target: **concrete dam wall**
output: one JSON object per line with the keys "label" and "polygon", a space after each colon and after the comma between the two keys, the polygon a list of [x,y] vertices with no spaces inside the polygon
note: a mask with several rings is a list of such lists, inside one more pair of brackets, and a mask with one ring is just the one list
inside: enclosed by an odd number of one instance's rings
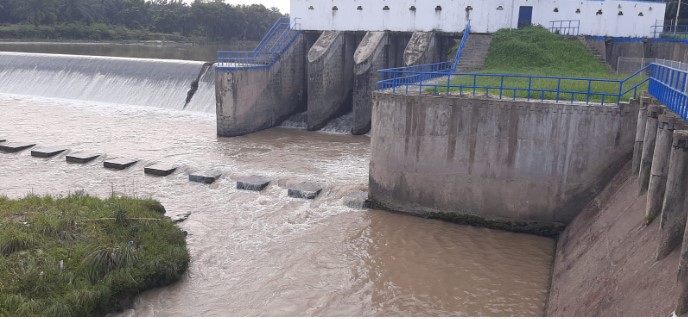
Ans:
{"label": "concrete dam wall", "polygon": [[216,70],[216,89],[218,129],[218,136],[234,136],[246,134],[278,125],[291,116],[303,112],[298,118],[305,118],[305,125],[308,130],[320,130],[334,119],[350,113],[352,121],[351,134],[365,134],[370,131],[372,108],[372,95],[380,78],[378,70],[441,61],[449,49],[452,36],[433,33],[348,32],[326,31],[321,33],[303,33],[295,44],[283,54],[273,66],[264,68],[234,68],[230,70]]}
{"label": "concrete dam wall", "polygon": [[30,95],[58,98],[146,106],[211,113],[214,108],[214,70],[210,67],[210,63],[193,61],[145,59],[46,54],[1,52],[0,57],[0,93]]}
{"label": "concrete dam wall", "polygon": [[526,102],[447,96],[405,96],[375,93],[374,99],[370,172],[370,201],[377,206],[426,216],[440,212],[466,214],[487,219],[542,223],[568,223],[606,184],[631,157],[635,139],[635,130],[639,105],[624,103],[618,106],[588,106]]}

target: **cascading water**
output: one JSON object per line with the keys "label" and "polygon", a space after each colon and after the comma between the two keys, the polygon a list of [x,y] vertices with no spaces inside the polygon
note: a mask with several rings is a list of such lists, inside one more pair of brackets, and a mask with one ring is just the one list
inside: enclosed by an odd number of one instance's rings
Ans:
{"label": "cascading water", "polygon": [[[322,132],[344,134],[350,134],[352,130],[353,124],[353,113],[351,112],[340,116],[329,121],[326,126],[319,130]],[[280,126],[286,128],[306,129],[307,125],[306,123],[307,119],[307,115],[306,112],[302,112],[293,115],[283,122]]]}
{"label": "cascading water", "polygon": [[[77,100],[81,100],[156,107],[212,113],[215,109],[214,82],[212,69],[206,62],[192,61],[125,58],[24,53],[0,52],[0,93],[28,95]],[[192,96],[187,95],[195,81],[198,86]],[[188,96],[190,101],[186,103]]]}

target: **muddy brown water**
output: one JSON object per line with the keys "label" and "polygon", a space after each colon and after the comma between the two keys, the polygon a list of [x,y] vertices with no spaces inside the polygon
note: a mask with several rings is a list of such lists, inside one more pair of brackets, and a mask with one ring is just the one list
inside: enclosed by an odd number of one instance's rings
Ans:
{"label": "muddy brown water", "polygon": [[[31,193],[65,195],[80,189],[97,196],[108,196],[112,193],[159,199],[168,210],[167,215],[176,216],[191,212],[190,218],[178,225],[187,232],[191,259],[190,269],[181,281],[173,285],[141,293],[131,309],[118,314],[128,316],[400,316],[515,315],[538,316],[543,315],[555,243],[549,238],[469,227],[378,210],[355,210],[342,205],[342,197],[353,190],[365,190],[368,179],[369,138],[278,128],[236,138],[216,138],[214,115],[208,114],[123,105],[0,94],[0,136],[12,141],[30,141],[46,146],[64,146],[73,151],[103,152],[104,157],[86,165],[66,164],[64,154],[52,159],[33,159],[27,150],[18,154],[0,154],[0,193],[15,198]],[[316,181],[326,186],[324,192],[314,201],[287,198],[285,186],[300,181]],[[235,177],[250,174],[266,175],[276,180],[265,191],[258,193],[235,190]],[[188,182],[188,173],[208,169],[221,169],[226,175],[210,186]],[[181,164],[175,174],[164,178],[145,176],[142,171],[145,165],[159,162]],[[102,168],[102,159],[122,156],[137,158],[142,162],[125,171],[113,171]]]}

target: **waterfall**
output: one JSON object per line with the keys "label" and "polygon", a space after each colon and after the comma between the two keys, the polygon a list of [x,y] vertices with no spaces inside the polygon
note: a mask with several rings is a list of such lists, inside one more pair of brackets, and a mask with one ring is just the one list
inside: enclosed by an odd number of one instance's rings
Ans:
{"label": "waterfall", "polygon": [[212,113],[215,111],[214,72],[208,63],[196,61],[168,60],[47,54],[0,52],[0,93],[27,95],[156,107]]}

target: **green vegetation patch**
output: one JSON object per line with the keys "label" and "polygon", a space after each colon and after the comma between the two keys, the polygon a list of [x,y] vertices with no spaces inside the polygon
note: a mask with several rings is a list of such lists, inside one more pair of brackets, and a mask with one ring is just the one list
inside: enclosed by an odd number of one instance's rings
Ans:
{"label": "green vegetation patch", "polygon": [[[508,98],[523,98],[567,101],[617,103],[619,93],[624,93],[622,100],[627,100],[635,94],[647,90],[647,84],[642,85],[635,91],[625,92],[646,79],[644,75],[635,76],[621,86],[618,82],[564,80],[541,78],[530,79],[526,76],[546,76],[576,78],[588,78],[614,80],[624,80],[628,75],[610,74],[605,66],[579,41],[554,34],[542,27],[533,26],[520,29],[501,30],[493,34],[491,44],[483,69],[477,72],[478,76],[469,75],[451,76],[451,93]],[[489,74],[507,74],[524,76],[512,77],[489,76]],[[446,93],[446,88],[437,87],[437,93]],[[434,93],[435,88],[430,88],[425,91]]]}
{"label": "green vegetation patch", "polygon": [[13,200],[0,196],[0,316],[87,316],[102,315],[122,309],[123,303],[144,290],[172,283],[179,280],[188,267],[189,259],[184,232],[160,213],[165,211],[158,202],[151,200],[112,197],[105,200],[82,194],[75,194],[65,198],[43,197],[31,195],[19,200]]}

